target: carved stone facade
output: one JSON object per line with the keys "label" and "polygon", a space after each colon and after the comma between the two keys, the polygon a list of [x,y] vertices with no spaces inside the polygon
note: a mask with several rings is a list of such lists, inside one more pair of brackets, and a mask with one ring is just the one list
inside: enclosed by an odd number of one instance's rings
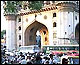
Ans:
{"label": "carved stone facade", "polygon": [[[75,35],[76,27],[77,24],[79,24],[79,11],[76,7],[75,9],[76,5],[76,4],[73,3],[75,2],[69,3],[68,0],[65,4],[65,2],[55,2],[52,4],[47,5],[47,8],[46,6],[38,12],[38,11],[22,12],[22,11],[17,14],[16,17],[15,14],[13,18],[12,14],[9,18],[9,15],[6,15],[6,16],[8,20],[8,24],[10,24],[11,28],[9,26],[7,33],[7,42],[8,46],[7,48],[12,50],[13,48],[14,45],[14,48],[18,48],[20,44],[21,45],[23,46],[27,45],[31,45],[36,44],[36,33],[38,29],[40,31],[41,39],[41,46],[46,45],[71,45],[70,40],[71,39],[73,38],[74,40],[76,37],[77,36],[77,39],[79,39],[79,37],[80,36]],[[21,18],[21,20],[19,23],[19,18]],[[20,25],[21,27],[21,29],[17,29],[19,28]],[[53,16],[54,12],[56,16]],[[55,21],[55,27],[53,24]],[[77,42],[76,44],[72,43],[75,45],[77,45]],[[79,34],[79,30],[77,33]],[[12,48],[8,48],[11,46]],[[15,20],[13,20],[14,18],[15,17]],[[77,16],[77,18],[74,17]],[[21,38],[21,39],[19,38],[20,36]],[[36,18],[35,16],[36,13]],[[68,38],[69,40],[67,40]]]}

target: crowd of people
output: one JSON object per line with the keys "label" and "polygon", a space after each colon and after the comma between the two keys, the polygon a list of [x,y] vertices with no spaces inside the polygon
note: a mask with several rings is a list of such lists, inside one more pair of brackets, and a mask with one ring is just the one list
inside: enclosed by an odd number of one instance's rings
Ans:
{"label": "crowd of people", "polygon": [[[23,52],[18,53],[14,52],[16,53],[13,53],[13,55],[7,54],[5,52],[6,47],[5,46],[3,47],[2,45],[1,50],[1,63],[4,64],[58,64],[58,63],[57,59],[56,62],[53,58],[54,57],[53,54],[46,54],[45,52],[41,52],[40,50],[40,52],[30,53],[31,52],[25,53],[21,53]],[[55,57],[57,58],[57,56]],[[58,56],[58,58],[59,58],[59,57]]]}
{"label": "crowd of people", "polygon": [[20,52],[20,54],[16,55],[15,53],[12,57],[10,54],[7,54],[3,56],[2,57],[1,63],[4,64],[57,64],[57,62],[54,62],[53,57],[53,55],[51,54],[45,54],[42,52],[36,53],[38,52],[32,53],[34,54],[28,53],[24,53]]}
{"label": "crowd of people", "polygon": [[[29,53],[17,52],[19,53],[14,52],[13,55],[7,54],[5,52],[5,48],[7,47],[2,47],[1,50],[1,63],[4,64],[61,64],[61,56],[65,55],[64,54],[56,55],[58,54],[55,55],[50,53],[48,54],[42,51],[33,53],[27,52]],[[64,61],[62,61],[62,64],[68,64],[68,59],[64,59]]]}

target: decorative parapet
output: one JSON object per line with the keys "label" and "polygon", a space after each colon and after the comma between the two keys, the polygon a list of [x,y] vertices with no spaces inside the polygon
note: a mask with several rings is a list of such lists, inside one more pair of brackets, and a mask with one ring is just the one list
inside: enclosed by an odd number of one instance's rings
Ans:
{"label": "decorative parapet", "polygon": [[43,12],[45,11],[56,10],[58,8],[54,7],[47,7],[49,8],[45,8],[38,10],[40,11],[34,10],[26,12],[22,12],[18,15],[22,15],[21,16],[30,14]]}

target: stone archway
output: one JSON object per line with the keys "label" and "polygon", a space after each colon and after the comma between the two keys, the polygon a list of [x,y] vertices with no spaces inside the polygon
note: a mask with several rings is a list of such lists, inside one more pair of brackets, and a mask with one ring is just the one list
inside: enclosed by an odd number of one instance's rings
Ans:
{"label": "stone archway", "polygon": [[36,21],[34,22],[27,27],[24,34],[24,44],[25,46],[30,45],[32,45],[36,44],[36,33],[38,29],[40,31],[41,39],[41,45],[48,45],[49,43],[49,35],[47,27],[41,23],[40,23]]}
{"label": "stone archway", "polygon": [[75,28],[75,38],[78,43],[79,43],[79,23],[78,23]]}

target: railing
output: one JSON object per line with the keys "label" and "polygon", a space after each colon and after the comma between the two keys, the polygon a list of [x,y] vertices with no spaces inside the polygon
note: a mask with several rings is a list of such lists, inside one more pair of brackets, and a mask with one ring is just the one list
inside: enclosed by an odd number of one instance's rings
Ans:
{"label": "railing", "polygon": [[77,40],[73,39],[63,38],[62,39],[58,39],[60,40],[60,44],[69,45],[78,45],[78,44]]}
{"label": "railing", "polygon": [[73,39],[70,39],[70,43],[73,44],[78,44],[77,40]]}

